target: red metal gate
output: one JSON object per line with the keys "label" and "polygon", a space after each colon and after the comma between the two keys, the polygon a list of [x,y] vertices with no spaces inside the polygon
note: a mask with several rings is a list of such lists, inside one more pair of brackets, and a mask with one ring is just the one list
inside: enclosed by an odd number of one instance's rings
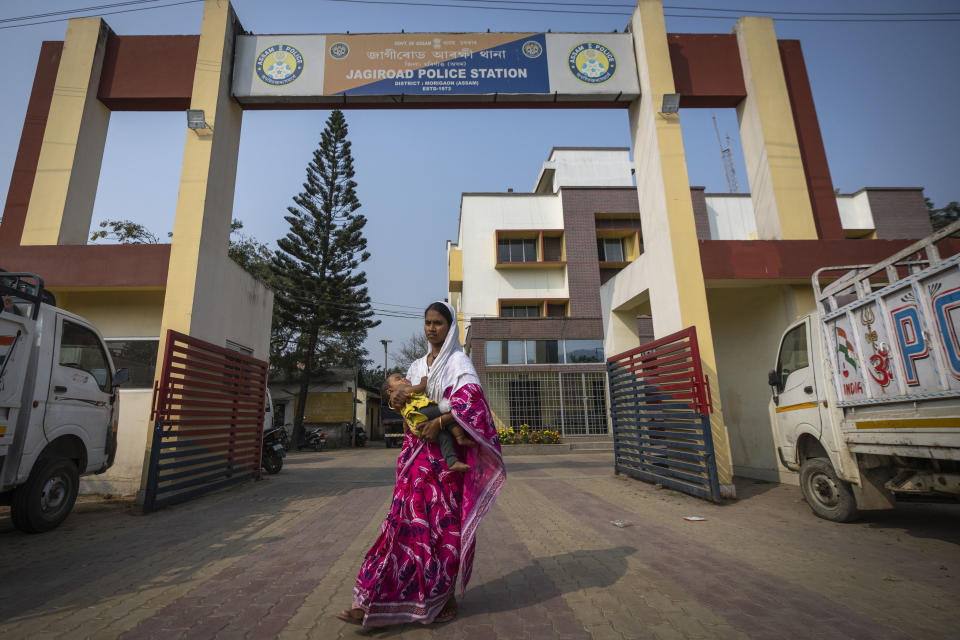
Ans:
{"label": "red metal gate", "polygon": [[166,505],[183,501],[243,480],[260,477],[261,445],[267,376],[267,363],[248,356],[174,331],[168,331],[161,378],[155,388],[151,420],[155,422],[144,501],[144,512]]}
{"label": "red metal gate", "polygon": [[608,359],[611,413],[613,426],[616,471],[710,500],[719,501],[720,496],[709,417],[712,412],[712,402],[708,381],[702,369],[695,327],[691,327]]}

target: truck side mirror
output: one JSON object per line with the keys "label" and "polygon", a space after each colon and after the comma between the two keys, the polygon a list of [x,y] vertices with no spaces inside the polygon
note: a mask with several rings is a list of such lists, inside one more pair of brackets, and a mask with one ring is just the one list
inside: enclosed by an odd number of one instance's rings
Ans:
{"label": "truck side mirror", "polygon": [[119,368],[115,373],[113,379],[113,386],[119,386],[129,381],[129,368]]}
{"label": "truck side mirror", "polygon": [[768,385],[775,388],[779,388],[779,377],[774,369],[768,372]]}

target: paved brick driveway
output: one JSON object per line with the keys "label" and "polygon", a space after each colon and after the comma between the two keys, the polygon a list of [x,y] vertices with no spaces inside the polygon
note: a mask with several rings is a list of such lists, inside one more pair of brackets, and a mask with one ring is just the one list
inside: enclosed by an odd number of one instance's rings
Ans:
{"label": "paved brick driveway", "polygon": [[[492,638],[958,638],[960,617],[960,508],[919,504],[851,525],[837,525],[813,518],[795,487],[740,483],[740,501],[720,507],[612,474],[610,455],[509,456],[507,487],[480,529],[476,569],[457,621],[436,628],[413,626],[366,631],[338,622],[331,615],[348,605],[354,578],[363,554],[377,534],[392,487],[396,448],[292,455],[279,475],[147,516],[137,515],[127,502],[85,501],[57,532],[29,537],[14,530],[0,509],[0,638],[179,638]],[[633,526],[617,529],[610,520],[630,520]],[[697,523],[682,520],[688,514],[709,518]]]}

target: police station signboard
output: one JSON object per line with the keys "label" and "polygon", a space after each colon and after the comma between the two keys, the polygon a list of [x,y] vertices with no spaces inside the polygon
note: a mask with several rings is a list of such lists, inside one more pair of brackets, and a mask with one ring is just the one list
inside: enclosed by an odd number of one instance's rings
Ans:
{"label": "police station signboard", "polygon": [[233,96],[243,104],[387,102],[423,102],[453,100],[477,102],[514,101],[633,101],[639,94],[632,38],[629,34],[474,33],[387,34],[262,35],[238,36],[233,77]]}

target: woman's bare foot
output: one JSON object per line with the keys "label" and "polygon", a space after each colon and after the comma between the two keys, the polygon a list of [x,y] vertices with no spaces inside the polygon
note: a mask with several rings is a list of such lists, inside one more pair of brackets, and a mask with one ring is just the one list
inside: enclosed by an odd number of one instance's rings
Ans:
{"label": "woman's bare foot", "polygon": [[458,461],[453,464],[449,466],[450,471],[463,472],[470,470],[470,465],[460,461]]}
{"label": "woman's bare foot", "polygon": [[342,610],[335,616],[339,619],[350,624],[361,625],[365,614],[364,610],[360,608],[354,608]]}

